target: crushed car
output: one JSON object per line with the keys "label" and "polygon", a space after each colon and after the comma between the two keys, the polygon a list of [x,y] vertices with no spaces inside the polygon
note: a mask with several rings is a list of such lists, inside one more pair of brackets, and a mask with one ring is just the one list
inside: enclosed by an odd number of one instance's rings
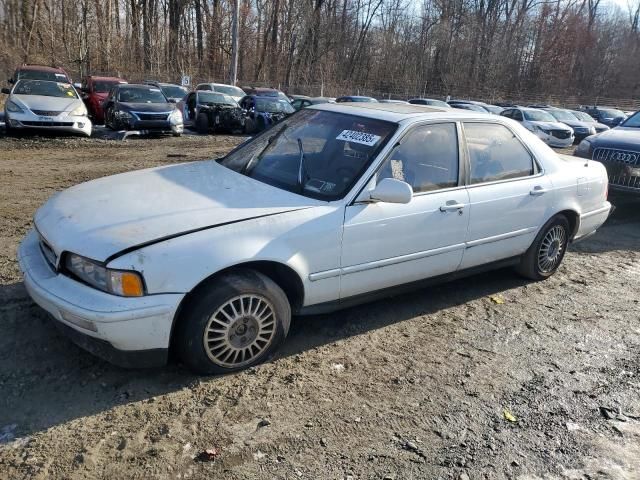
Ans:
{"label": "crushed car", "polygon": [[178,103],[178,108],[182,113],[185,127],[195,129],[202,134],[221,131],[231,133],[244,133],[246,124],[246,116],[245,112],[232,97],[225,94],[202,90],[196,92],[190,92],[182,101]]}
{"label": "crushed car", "polygon": [[245,131],[249,134],[261,132],[279,122],[295,112],[294,108],[288,100],[282,100],[277,96],[247,95],[238,103],[244,111],[246,115],[246,124]]}

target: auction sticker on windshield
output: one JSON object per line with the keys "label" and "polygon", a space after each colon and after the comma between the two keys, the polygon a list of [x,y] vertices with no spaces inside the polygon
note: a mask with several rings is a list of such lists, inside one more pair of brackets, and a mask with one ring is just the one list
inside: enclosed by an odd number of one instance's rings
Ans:
{"label": "auction sticker on windshield", "polygon": [[348,130],[343,130],[336,138],[336,140],[339,140],[357,143],[369,146],[375,145],[381,138],[380,136],[373,134],[363,132]]}

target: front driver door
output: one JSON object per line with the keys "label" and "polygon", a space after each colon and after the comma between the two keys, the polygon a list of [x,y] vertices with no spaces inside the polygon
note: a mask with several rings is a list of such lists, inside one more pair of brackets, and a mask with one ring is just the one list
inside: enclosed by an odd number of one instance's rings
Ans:
{"label": "front driver door", "polygon": [[469,217],[467,191],[464,186],[461,169],[458,125],[453,122],[420,125],[410,130],[389,155],[376,175],[376,181],[385,178],[394,178],[408,182],[415,192],[409,204],[374,203],[356,203],[346,207],[341,262],[341,298],[348,297],[455,271],[461,262]]}

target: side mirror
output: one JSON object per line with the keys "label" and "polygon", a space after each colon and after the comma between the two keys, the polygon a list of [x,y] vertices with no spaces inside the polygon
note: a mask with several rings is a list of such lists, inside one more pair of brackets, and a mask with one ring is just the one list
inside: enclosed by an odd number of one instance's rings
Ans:
{"label": "side mirror", "polygon": [[1,91],[4,95],[5,94],[9,95],[11,93],[11,89],[4,87],[6,88],[2,88]]}
{"label": "side mirror", "polygon": [[389,178],[384,178],[378,183],[374,189],[363,193],[368,194],[368,199],[363,199],[366,201],[377,202],[407,204],[411,201],[413,194],[412,187],[407,183],[400,180]]}

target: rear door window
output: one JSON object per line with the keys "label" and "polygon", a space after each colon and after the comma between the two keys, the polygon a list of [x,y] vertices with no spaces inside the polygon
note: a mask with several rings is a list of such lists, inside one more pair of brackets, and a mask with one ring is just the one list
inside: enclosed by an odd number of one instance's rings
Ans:
{"label": "rear door window", "polygon": [[475,184],[531,176],[535,170],[533,158],[529,152],[511,130],[504,126],[498,124],[467,122],[463,124],[469,154],[470,168],[470,183]]}

